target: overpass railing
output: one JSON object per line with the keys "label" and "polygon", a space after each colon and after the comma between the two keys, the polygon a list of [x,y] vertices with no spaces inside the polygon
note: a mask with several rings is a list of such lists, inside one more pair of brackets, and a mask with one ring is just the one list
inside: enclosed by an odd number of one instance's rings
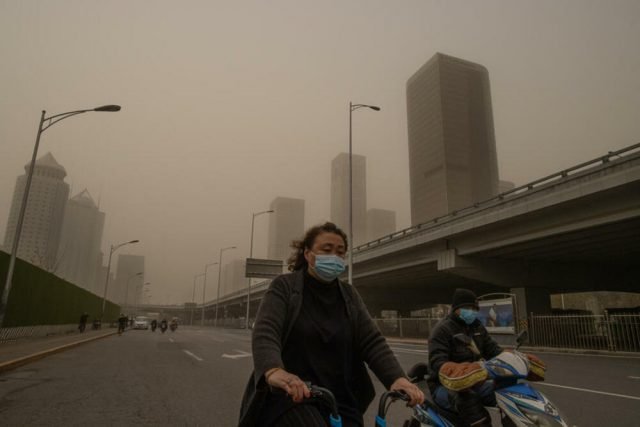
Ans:
{"label": "overpass railing", "polygon": [[640,352],[640,314],[608,314],[602,315],[557,315],[553,316],[531,315],[529,319],[530,344],[535,346],[589,350],[597,350],[635,352]]}
{"label": "overpass railing", "polygon": [[585,173],[614,161],[620,162],[626,157],[637,157],[640,153],[640,143],[615,151],[611,151],[604,155],[594,159],[574,166],[507,191],[493,197],[464,208],[453,211],[424,223],[418,224],[379,238],[364,244],[354,247],[354,253],[392,241],[420,231],[437,227],[443,224],[467,215],[474,214],[480,211],[491,208],[508,200],[511,201],[517,198],[529,196],[533,192],[557,183]]}

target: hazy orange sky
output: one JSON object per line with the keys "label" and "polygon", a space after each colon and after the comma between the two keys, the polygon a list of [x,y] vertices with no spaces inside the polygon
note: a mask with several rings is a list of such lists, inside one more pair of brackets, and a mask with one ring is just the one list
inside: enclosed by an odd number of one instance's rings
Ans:
{"label": "hazy orange sky", "polygon": [[[201,272],[205,263],[216,261],[220,247],[237,245],[238,251],[224,253],[230,259],[248,256],[251,213],[267,209],[273,197],[282,196],[306,199],[306,226],[329,219],[330,160],[348,147],[348,101],[380,105],[382,112],[359,110],[354,116],[354,152],[367,156],[368,207],[396,210],[398,228],[410,226],[405,81],[437,51],[486,65],[490,73],[500,177],[521,184],[640,141],[640,3],[636,1],[401,1],[364,0],[320,1],[70,1],[0,0],[0,238],[3,242],[15,181],[30,158],[42,108],[51,114],[114,103],[124,107],[120,113],[93,113],[68,119],[43,134],[40,154],[50,151],[66,169],[73,195],[87,187],[106,213],[103,251],[109,244],[138,238],[143,242],[120,252],[146,255],[146,273],[155,303],[190,301],[194,275]],[[267,216],[256,219],[255,256],[266,256]],[[208,287],[209,296],[215,292],[215,280]]]}

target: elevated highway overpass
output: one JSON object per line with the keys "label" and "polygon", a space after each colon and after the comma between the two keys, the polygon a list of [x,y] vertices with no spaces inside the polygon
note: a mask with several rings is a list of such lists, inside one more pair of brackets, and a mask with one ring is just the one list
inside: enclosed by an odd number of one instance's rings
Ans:
{"label": "elevated highway overpass", "polygon": [[[373,315],[386,308],[405,312],[438,303],[449,303],[455,287],[468,287],[480,294],[490,292],[508,292],[517,295],[518,310],[522,315],[532,311],[542,313],[549,310],[549,294],[605,290],[614,291],[640,292],[640,147],[639,143],[532,182],[475,205],[400,231],[354,248],[354,282]],[[222,297],[219,302],[220,317],[244,317],[246,309],[246,291],[242,290]],[[253,286],[251,312],[252,318],[269,282]],[[216,301],[205,303],[205,319],[213,319]],[[200,304],[196,311],[196,319],[200,319]]]}

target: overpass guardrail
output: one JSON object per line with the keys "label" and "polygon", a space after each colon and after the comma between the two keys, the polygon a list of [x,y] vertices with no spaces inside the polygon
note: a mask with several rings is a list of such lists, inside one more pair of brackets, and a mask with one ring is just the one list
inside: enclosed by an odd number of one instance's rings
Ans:
{"label": "overpass guardrail", "polygon": [[577,177],[599,169],[608,164],[619,163],[636,159],[640,154],[640,142],[616,151],[610,151],[604,155],[552,174],[499,194],[491,198],[473,204],[464,208],[452,211],[446,214],[432,219],[424,223],[418,224],[379,238],[353,248],[354,253],[384,244],[424,230],[435,228],[464,216],[474,214],[478,212],[515,199],[526,197],[551,185]]}

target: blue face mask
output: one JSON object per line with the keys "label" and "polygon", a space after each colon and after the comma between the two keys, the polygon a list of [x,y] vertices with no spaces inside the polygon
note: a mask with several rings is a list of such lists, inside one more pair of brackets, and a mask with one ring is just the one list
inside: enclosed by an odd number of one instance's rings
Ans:
{"label": "blue face mask", "polygon": [[326,282],[331,282],[337,278],[341,274],[345,271],[344,259],[336,255],[315,255],[315,265],[314,270],[320,279]]}
{"label": "blue face mask", "polygon": [[461,308],[460,311],[459,317],[468,325],[472,324],[477,318],[478,314],[479,313],[475,310],[470,309],[466,308]]}

